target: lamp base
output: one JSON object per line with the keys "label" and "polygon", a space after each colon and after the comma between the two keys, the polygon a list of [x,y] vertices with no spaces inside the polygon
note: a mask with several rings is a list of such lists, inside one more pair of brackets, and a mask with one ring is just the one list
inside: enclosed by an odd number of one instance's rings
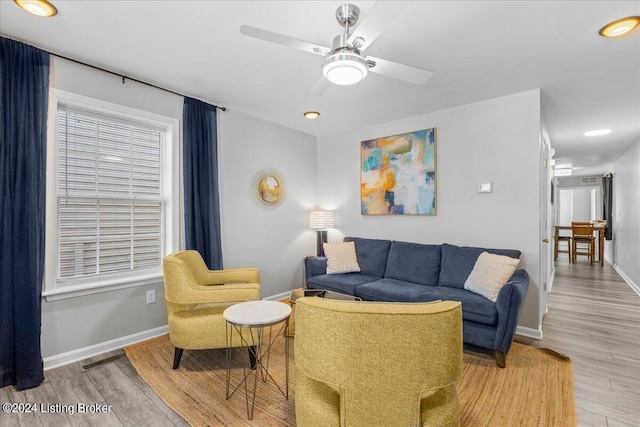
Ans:
{"label": "lamp base", "polygon": [[327,230],[318,230],[317,233],[317,256],[319,257],[323,257],[325,256],[323,247],[323,243],[327,243]]}

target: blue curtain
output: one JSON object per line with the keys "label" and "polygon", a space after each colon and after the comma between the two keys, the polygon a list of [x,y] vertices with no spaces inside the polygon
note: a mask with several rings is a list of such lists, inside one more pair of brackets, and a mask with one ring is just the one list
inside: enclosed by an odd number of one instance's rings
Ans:
{"label": "blue curtain", "polygon": [[25,44],[0,37],[0,260],[0,387],[16,385],[19,390],[35,387],[43,381],[43,368],[40,344],[41,324],[41,297],[44,263],[45,209],[46,126],[47,118],[49,74],[49,54]]}
{"label": "blue curtain", "polygon": [[612,240],[613,222],[613,199],[612,201],[613,193],[613,175],[610,173],[603,177],[603,218],[607,223],[607,227],[605,231],[605,240]]}
{"label": "blue curtain", "polygon": [[216,107],[198,100],[186,97],[184,101],[183,114],[183,158],[185,237],[186,248],[199,251],[208,267],[214,270],[222,269],[222,258],[218,185],[217,127],[216,112]]}

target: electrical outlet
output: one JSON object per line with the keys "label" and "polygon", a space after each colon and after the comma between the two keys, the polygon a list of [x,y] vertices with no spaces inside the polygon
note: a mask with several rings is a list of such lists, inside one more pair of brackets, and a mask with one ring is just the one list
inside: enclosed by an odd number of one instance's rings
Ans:
{"label": "electrical outlet", "polygon": [[629,260],[629,253],[626,253],[626,260]]}
{"label": "electrical outlet", "polygon": [[148,290],[146,293],[146,304],[151,304],[156,302],[156,299],[155,290]]}

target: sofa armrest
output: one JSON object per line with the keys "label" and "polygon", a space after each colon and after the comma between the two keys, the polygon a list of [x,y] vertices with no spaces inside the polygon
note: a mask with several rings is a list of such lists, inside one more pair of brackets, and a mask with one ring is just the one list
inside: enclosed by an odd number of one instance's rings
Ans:
{"label": "sofa armrest", "polygon": [[[510,286],[514,288],[514,294],[510,297],[513,304],[520,305],[525,299],[529,283],[529,277],[527,272],[523,269],[516,271],[508,281],[505,287]],[[500,294],[497,299],[500,300]]]}
{"label": "sofa armrest", "polygon": [[316,276],[326,274],[327,257],[307,256],[309,257],[305,257],[305,279]]}
{"label": "sofa armrest", "polygon": [[496,339],[494,346],[496,350],[506,354],[510,348],[516,330],[519,314],[519,309],[526,296],[529,283],[529,276],[525,270],[517,270],[501,290],[498,296],[496,304],[498,315],[498,323],[496,333]]}

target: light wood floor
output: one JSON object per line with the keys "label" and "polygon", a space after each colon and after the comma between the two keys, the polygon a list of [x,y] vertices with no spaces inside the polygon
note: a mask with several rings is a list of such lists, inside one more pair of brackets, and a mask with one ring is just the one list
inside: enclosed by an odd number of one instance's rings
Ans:
{"label": "light wood floor", "polygon": [[[18,392],[13,386],[0,389],[0,402],[25,403],[37,403],[38,412],[17,414],[13,413],[7,414],[0,410],[0,427],[53,426],[94,426],[98,427],[123,426],[189,426],[186,422],[165,404],[139,376],[121,349],[120,350],[51,370],[45,371],[45,381],[38,387]],[[111,411],[104,413],[78,413],[76,403],[111,405]],[[122,357],[104,365],[85,370],[83,366],[110,356]],[[73,414],[67,413],[66,408],[62,407],[56,412],[55,404],[64,404],[76,410]],[[48,404],[50,408],[48,413],[41,412],[40,403]]]}
{"label": "light wood floor", "polygon": [[573,366],[576,402],[579,426],[611,427],[616,426],[640,426],[640,296],[633,291],[608,263],[590,266],[587,260],[580,260],[574,264],[570,264],[567,255],[556,263],[556,271],[552,289],[548,299],[548,311],[543,322],[543,339],[530,344],[550,348],[570,356]]}
{"label": "light wood floor", "polygon": [[[564,257],[556,265],[556,273],[553,288],[548,301],[549,311],[543,323],[544,339],[530,344],[554,349],[570,356],[573,363],[575,390],[579,426],[611,427],[616,426],[640,426],[640,298],[617,274],[609,264],[589,266],[587,262],[581,261],[570,265]],[[38,426],[187,426],[186,422],[165,405],[139,376],[125,356],[106,364],[85,370],[82,366],[109,356],[123,355],[122,350],[45,372],[45,383],[34,389],[18,392],[12,387],[0,388],[0,402],[62,404],[78,403],[111,405],[111,412],[100,414],[43,413],[38,405],[38,412],[18,414],[6,414],[0,410],[0,427]]]}

